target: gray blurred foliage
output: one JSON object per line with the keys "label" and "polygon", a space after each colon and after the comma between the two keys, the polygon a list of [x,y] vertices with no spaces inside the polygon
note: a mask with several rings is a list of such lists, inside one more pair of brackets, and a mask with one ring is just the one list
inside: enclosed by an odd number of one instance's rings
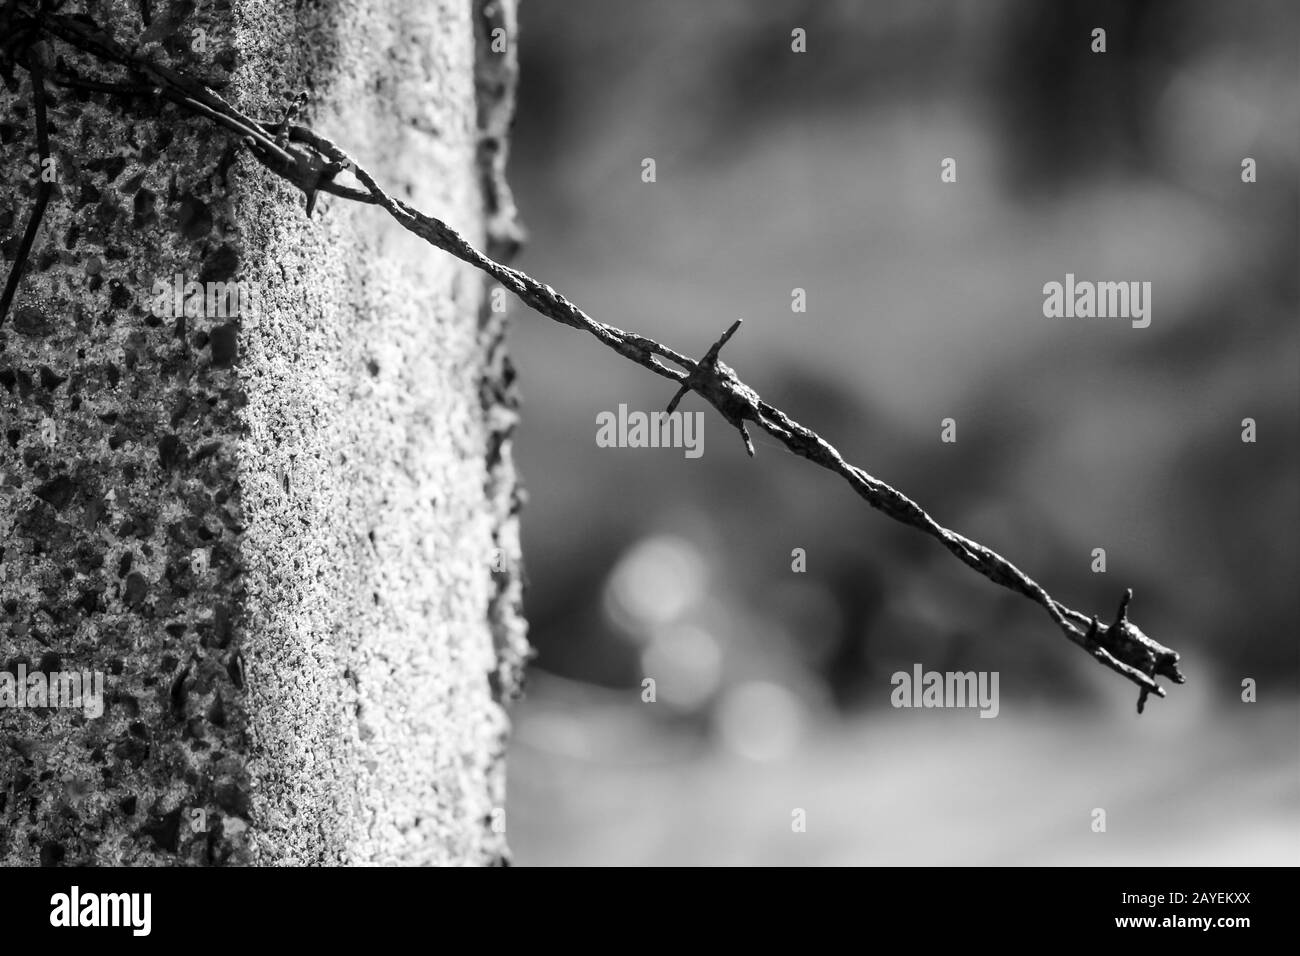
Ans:
{"label": "gray blurred foliage", "polygon": [[[941,522],[1000,551],[1067,603],[1109,618],[1124,586],[1135,588],[1134,618],[1156,639],[1183,652],[1190,684],[1148,708],[1146,729],[1167,722],[1189,734],[1213,713],[1241,716],[1240,679],[1250,675],[1293,708],[1298,664],[1297,301],[1297,8],[1284,2],[1075,3],[569,2],[529,0],[522,13],[522,86],[510,174],[533,237],[519,264],[599,318],[698,355],[737,316],[747,322],[724,356],[764,396],[835,443],[848,459],[910,494]],[[526,405],[518,452],[531,498],[525,521],[532,637],[540,653],[516,748],[516,794],[542,820],[567,799],[561,737],[603,767],[591,736],[631,721],[608,765],[686,745],[673,779],[723,771],[737,688],[755,680],[785,688],[802,715],[803,748],[871,721],[920,716],[889,710],[889,674],[912,667],[1001,672],[1003,704],[998,729],[1032,726],[1037,708],[1131,722],[1132,690],[1064,641],[1041,610],[969,572],[934,543],[872,511],[836,480],[760,438],[756,460],[709,410],[701,460],[670,451],[597,449],[594,415],[607,408],[661,409],[672,390],[588,342],[521,311],[511,334]],[[1069,271],[1083,278],[1152,280],[1153,324],[1042,318],[1042,286]],[[652,665],[694,687],[678,703],[639,704],[638,687]],[[1136,743],[1120,761],[1135,780],[1154,743]],[[638,621],[617,608],[621,588],[648,603]],[[958,158],[958,184],[939,184],[939,159]],[[1090,53],[1089,30],[1108,29],[1108,53]],[[939,443],[939,420],[958,420],[957,444]],[[808,289],[809,312],[791,314],[790,289]],[[1259,183],[1240,182],[1241,157],[1258,160]],[[790,53],[792,27],[808,30],[809,53]],[[1258,444],[1239,441],[1244,417],[1259,421]],[[808,549],[808,573],[791,574],[793,547]],[[1107,548],[1108,573],[1090,572],[1092,548]],[[657,159],[658,183],[639,181],[644,156]],[[1022,773],[1048,773],[1028,743]],[[1274,723],[1245,733],[1277,747]],[[523,846],[547,849],[541,821]],[[1292,771],[1285,806],[1300,803]],[[608,787],[637,786],[610,770]]]}

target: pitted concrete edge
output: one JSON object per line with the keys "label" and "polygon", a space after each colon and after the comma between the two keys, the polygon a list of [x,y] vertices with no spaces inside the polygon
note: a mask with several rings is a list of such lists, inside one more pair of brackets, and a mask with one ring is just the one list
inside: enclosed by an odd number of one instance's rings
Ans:
{"label": "pitted concrete edge", "polygon": [[[164,107],[125,125],[113,105],[63,96],[51,130],[66,170],[33,256],[42,264],[25,283],[14,325],[0,331],[2,596],[4,662],[107,670],[111,703],[101,719],[52,710],[0,713],[0,863],[494,863],[506,859],[503,821],[505,715],[500,702],[516,693],[527,644],[519,608],[518,493],[509,451],[516,406],[503,344],[504,318],[487,310],[479,275],[407,235],[372,208],[325,201],[309,223],[294,192],[230,148],[226,136]],[[483,191],[476,9],[458,2],[321,4],[299,19],[276,3],[244,1],[197,12],[183,3],[156,11],[158,50],[194,57],[171,38],[205,30],[207,69],[231,79],[227,95],[253,115],[274,116],[299,87],[313,91],[311,122],[347,145],[395,191],[485,243],[491,198]],[[261,305],[233,322],[199,317],[156,324],[145,309],[154,277],[176,274],[251,282]],[[9,160],[0,174],[0,238],[9,254],[33,192]],[[25,154],[21,90],[11,124],[0,130],[5,159]],[[98,4],[100,21],[130,26],[135,4]]]}

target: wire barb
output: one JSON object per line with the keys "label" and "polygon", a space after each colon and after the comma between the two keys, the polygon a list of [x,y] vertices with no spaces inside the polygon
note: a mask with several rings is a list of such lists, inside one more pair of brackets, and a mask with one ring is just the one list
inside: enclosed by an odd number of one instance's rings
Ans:
{"label": "wire barb", "polygon": [[[720,363],[718,357],[721,349],[739,329],[744,320],[738,318],[710,347],[703,358],[689,370],[681,385],[667,406],[667,413],[672,414],[682,399],[692,391],[703,393],[706,388],[718,389],[717,380],[722,379],[729,373],[735,378],[729,367]],[[729,422],[739,430],[749,456],[754,458],[755,450],[743,416],[739,416],[720,409]]]}
{"label": "wire barb", "polygon": [[1107,654],[1121,666],[1146,680],[1134,680],[1141,687],[1136,711],[1143,712],[1149,694],[1164,697],[1166,692],[1154,679],[1155,675],[1163,676],[1178,684],[1185,683],[1185,678],[1178,669],[1179,654],[1151,639],[1128,620],[1128,608],[1133,596],[1133,589],[1127,589],[1121,598],[1114,622],[1103,631],[1096,617],[1092,618],[1085,640],[1086,645],[1095,651],[1099,650]]}
{"label": "wire barb", "polygon": [[0,327],[4,322],[11,307],[37,235],[51,194],[53,183],[46,178],[46,164],[50,156],[43,67],[44,49],[34,49],[26,64],[32,86],[33,106],[38,150],[37,177],[37,197],[21,240],[3,290],[0,294]]}

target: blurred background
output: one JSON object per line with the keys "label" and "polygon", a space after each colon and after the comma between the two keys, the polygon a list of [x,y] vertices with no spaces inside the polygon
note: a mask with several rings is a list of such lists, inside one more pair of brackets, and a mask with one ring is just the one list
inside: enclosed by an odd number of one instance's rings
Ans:
{"label": "blurred background", "polygon": [[[521,13],[522,77],[510,175],[532,239],[517,264],[600,318],[697,356],[737,317],[747,323],[722,355],[760,393],[951,527],[1001,552],[1068,605],[1110,621],[1123,588],[1135,588],[1132,616],[1149,635],[1181,652],[1188,683],[1135,715],[1136,689],[1065,641],[1041,609],[977,576],[931,540],[868,508],[845,484],[755,433],[757,458],[697,396],[682,409],[706,412],[702,458],[675,450],[596,447],[600,411],[662,409],[672,388],[581,334],[517,308],[511,344],[526,404],[516,449],[530,497],[524,520],[531,636],[538,651],[510,748],[509,836],[518,864],[1295,864],[1300,861],[1300,671],[1297,286],[1297,6],[1286,2],[924,2],[525,0]],[[1082,279],[1151,281],[1153,322],[1043,318],[1043,284],[1070,273]],[[1000,672],[1000,711],[891,709],[891,673],[934,670]],[[957,183],[940,183],[940,160],[957,160]],[[957,442],[940,442],[940,421],[955,418]],[[1242,183],[1242,158],[1256,160],[1258,182]],[[1094,27],[1107,30],[1105,54],[1090,52]],[[806,30],[807,53],[791,52],[792,29]],[[1257,421],[1258,442],[1240,440],[1245,417]],[[806,289],[807,312],[792,312],[792,289]],[[1256,681],[1258,703],[1242,703],[1243,679]],[[1093,548],[1106,549],[1106,573],[1093,573]],[[792,833],[793,810],[806,811],[807,833]],[[641,181],[644,158],[656,160],[656,183]],[[644,677],[656,680],[656,702],[642,702]],[[1093,832],[1094,808],[1106,810],[1106,833]],[[806,572],[792,571],[794,548],[806,550]]]}

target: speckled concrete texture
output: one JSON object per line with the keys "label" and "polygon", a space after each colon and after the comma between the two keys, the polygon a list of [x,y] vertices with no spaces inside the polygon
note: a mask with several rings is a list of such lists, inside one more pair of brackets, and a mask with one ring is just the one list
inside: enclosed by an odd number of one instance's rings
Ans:
{"label": "speckled concrete texture", "polygon": [[[0,662],[7,670],[103,670],[108,693],[102,718],[67,709],[0,709],[0,864],[480,864],[504,862],[504,704],[517,693],[527,646],[519,604],[518,491],[509,447],[517,409],[501,317],[486,310],[483,277],[400,229],[379,210],[323,195],[309,221],[300,194],[267,173],[210,124],[138,97],[128,106],[51,87],[51,131],[60,177],[11,318],[0,330]],[[222,93],[248,114],[271,119],[300,88],[311,94],[305,120],[354,153],[391,191],[500,253],[514,236],[513,207],[500,176],[513,81],[513,31],[506,61],[482,42],[491,23],[513,24],[513,4],[456,0],[328,0],[314,4],[154,2],[149,28],[133,2],[70,3],[150,55],[223,84]],[[30,87],[0,97],[0,243],[7,271],[33,199]],[[240,281],[256,295],[238,317],[151,315],[154,281]]]}

